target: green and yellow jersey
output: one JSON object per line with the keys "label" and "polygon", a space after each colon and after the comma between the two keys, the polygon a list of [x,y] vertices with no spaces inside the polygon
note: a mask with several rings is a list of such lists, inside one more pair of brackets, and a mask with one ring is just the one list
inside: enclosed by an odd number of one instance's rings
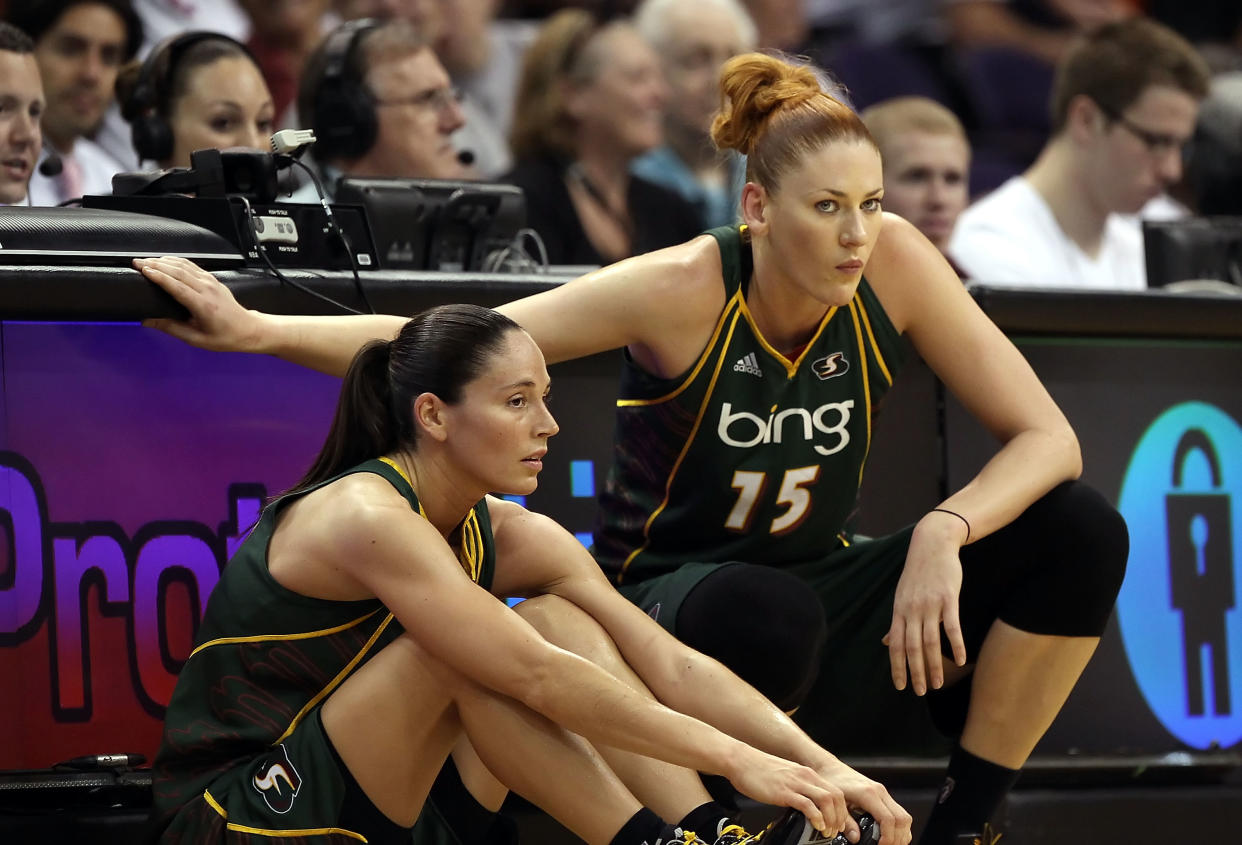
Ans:
{"label": "green and yellow jersey", "polygon": [[[359,667],[403,632],[402,627],[380,600],[332,601],[300,595],[279,584],[268,571],[267,550],[280,510],[296,497],[285,497],[270,505],[226,567],[210,597],[191,654],[183,668],[167,710],[162,741],[155,763],[155,816],[170,819],[184,804],[203,798],[225,816],[223,796],[211,794],[213,783],[247,761],[280,745]],[[463,520],[458,556],[464,570],[479,586],[490,589],[495,567],[493,538],[486,502],[481,500]],[[318,486],[357,472],[372,472],[388,480],[418,512],[418,497],[396,465],[382,459],[365,462]],[[300,810],[323,812],[302,802],[280,810],[282,828],[301,829],[313,823],[298,818]],[[279,775],[286,780],[292,777],[286,764]],[[279,794],[284,783],[274,783],[273,795]]]}
{"label": "green and yellow jersey", "polygon": [[746,289],[752,270],[750,246],[737,226],[710,230],[720,249],[727,303],[702,354],[688,371],[673,379],[656,378],[626,358],[617,405],[614,462],[601,498],[601,515],[595,538],[596,559],[616,584],[631,584],[673,571],[686,562],[741,561],[782,566],[820,559],[839,544],[839,536],[853,507],[869,447],[874,412],[902,361],[900,338],[864,277],[849,305],[829,308],[813,337],[793,361],[786,358],[764,339],[747,308]]}

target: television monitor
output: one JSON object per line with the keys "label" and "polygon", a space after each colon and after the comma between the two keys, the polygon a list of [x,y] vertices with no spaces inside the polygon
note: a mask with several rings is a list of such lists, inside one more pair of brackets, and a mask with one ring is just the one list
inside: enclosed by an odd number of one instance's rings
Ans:
{"label": "television monitor", "polygon": [[1142,222],[1148,287],[1175,290],[1210,290],[1242,294],[1242,217],[1194,217],[1185,219]]}
{"label": "television monitor", "polygon": [[378,179],[344,178],[337,185],[335,199],[336,204],[355,204],[364,208],[372,231],[381,269],[402,269],[456,271],[474,271],[488,269],[488,257],[509,245],[525,223],[525,196],[519,187],[503,184],[431,179]]}

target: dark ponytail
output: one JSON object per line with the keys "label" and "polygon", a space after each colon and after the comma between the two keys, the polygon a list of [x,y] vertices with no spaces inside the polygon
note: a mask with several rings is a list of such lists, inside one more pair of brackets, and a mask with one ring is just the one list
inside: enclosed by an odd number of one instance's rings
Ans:
{"label": "dark ponytail", "polygon": [[431,308],[407,322],[394,340],[368,342],[356,355],[343,381],[335,415],[323,447],[305,476],[289,492],[298,494],[360,463],[393,452],[400,447],[416,447],[417,433],[413,417],[413,402],[422,393],[431,393],[450,405],[459,403],[464,386],[476,378],[503,342],[506,333],[521,328],[508,317],[481,306],[458,304]]}
{"label": "dark ponytail", "polygon": [[335,414],[324,445],[308,472],[290,492],[301,492],[338,474],[346,468],[394,450],[399,442],[392,405],[389,375],[391,342],[375,340],[365,345],[355,356],[344,378]]}

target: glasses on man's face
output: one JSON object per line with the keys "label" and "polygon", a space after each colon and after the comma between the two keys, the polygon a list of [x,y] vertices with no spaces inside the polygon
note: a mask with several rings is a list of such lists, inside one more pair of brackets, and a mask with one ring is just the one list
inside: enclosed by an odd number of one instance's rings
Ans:
{"label": "glasses on man's face", "polygon": [[1118,124],[1143,143],[1149,153],[1157,157],[1164,157],[1171,153],[1181,153],[1190,139],[1166,133],[1155,132],[1139,126],[1120,113],[1098,103],[1101,112],[1111,121]]}
{"label": "glasses on man's face", "polygon": [[405,98],[398,98],[374,101],[376,106],[411,106],[418,108],[442,112],[452,106],[460,105],[462,97],[459,89],[451,86],[429,89]]}

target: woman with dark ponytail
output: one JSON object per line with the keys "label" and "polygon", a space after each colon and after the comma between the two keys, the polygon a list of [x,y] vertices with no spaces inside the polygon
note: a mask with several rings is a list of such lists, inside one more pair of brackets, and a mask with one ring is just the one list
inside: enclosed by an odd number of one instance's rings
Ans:
{"label": "woman with dark ponytail", "polygon": [[[977,306],[937,248],[904,219],[883,213],[881,154],[858,116],[823,90],[813,70],[768,55],[748,54],[729,60],[721,74],[722,106],[712,132],[717,145],[748,156],[740,226],[718,228],[679,246],[624,261],[500,309],[528,331],[551,362],[627,347],[617,411],[615,462],[603,493],[594,549],[598,563],[620,591],[688,645],[716,658],[796,717],[814,740],[835,751],[908,753],[911,726],[933,725],[955,742],[940,799],[923,825],[922,845],[993,842],[989,820],[1076,682],[1099,641],[1121,583],[1129,545],[1125,523],[1101,495],[1078,482],[1082,459],[1074,431],[1022,356]],[[853,538],[847,528],[870,444],[873,414],[906,355],[902,336],[1001,445],[979,474],[903,531],[878,539]],[[332,372],[366,339],[390,335],[394,318],[283,318],[242,310],[219,283],[182,292],[176,280],[148,270],[147,275],[179,298],[200,323],[158,325],[193,343],[274,354]],[[847,791],[846,798],[881,818],[885,845],[909,838],[909,817]]]}
{"label": "woman with dark ponytail", "polygon": [[[320,843],[474,842],[496,823],[491,813],[472,803],[448,757],[462,738],[493,775],[551,813],[583,840],[600,845],[741,845],[754,840],[742,827],[720,824],[709,798],[681,813],[668,797],[656,799],[677,814],[672,825],[627,790],[604,760],[649,756],[653,767],[719,772],[757,800],[792,808],[766,831],[764,845],[795,845],[818,829],[835,834],[849,823],[843,790],[813,768],[786,760],[823,753],[778,710],[726,670],[682,645],[611,588],[579,542],[557,525],[487,493],[533,493],[549,439],[558,429],[546,405],[550,381],[538,346],[510,318],[478,306],[448,304],[406,322],[394,339],[367,343],[350,364],[327,442],[305,479],[267,508],[220,576],[169,705],[155,769],[156,819],[162,842],[250,842],[253,835]],[[584,633],[576,640],[610,652],[608,670],[555,646],[523,619],[573,618]],[[211,278],[182,259],[161,259],[145,265],[203,283]],[[739,731],[740,714],[762,718],[767,728]],[[516,613],[496,597],[530,597]],[[609,749],[602,759],[582,738]],[[712,833],[697,839],[689,821]]]}

